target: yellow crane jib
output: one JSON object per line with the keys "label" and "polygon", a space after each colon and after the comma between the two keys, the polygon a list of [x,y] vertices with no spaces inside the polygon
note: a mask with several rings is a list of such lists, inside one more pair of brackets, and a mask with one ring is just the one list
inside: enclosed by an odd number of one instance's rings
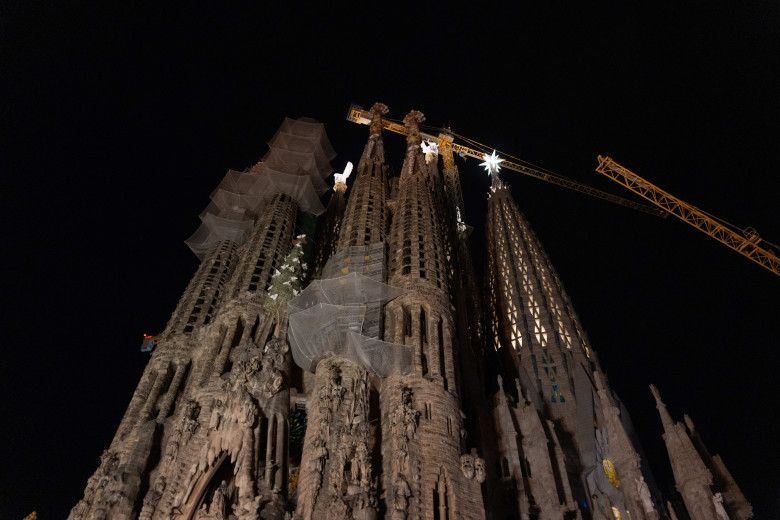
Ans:
{"label": "yellow crane jib", "polygon": [[[666,212],[660,209],[632,201],[600,190],[556,174],[506,160],[501,163],[502,168],[520,173],[591,196],[662,218],[666,218]],[[421,131],[421,137],[425,140],[438,143],[439,149],[446,166],[453,152],[462,157],[470,157],[483,160],[484,152],[453,142],[453,136],[445,132],[436,136]],[[347,120],[360,124],[369,125],[372,117],[368,111],[357,105],[352,104],[347,115]],[[404,135],[409,135],[406,127],[401,124],[382,119],[382,128]],[[447,155],[441,152],[445,151],[452,152]]]}
{"label": "yellow crane jib", "polygon": [[743,230],[733,229],[727,224],[714,218],[698,208],[685,202],[666,192],[609,158],[598,155],[599,164],[596,171],[615,181],[675,216],[700,230],[736,251],[780,276],[780,259],[772,250],[759,246],[763,241],[754,228],[750,227]]}

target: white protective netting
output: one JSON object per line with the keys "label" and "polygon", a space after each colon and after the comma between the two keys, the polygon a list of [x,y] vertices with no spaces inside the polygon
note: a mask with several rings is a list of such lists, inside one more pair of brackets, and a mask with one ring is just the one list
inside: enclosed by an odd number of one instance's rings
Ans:
{"label": "white protective netting", "polygon": [[276,194],[283,193],[295,199],[301,211],[318,215],[326,211],[319,198],[327,189],[325,178],[333,172],[329,162],[335,155],[324,130],[324,125],[308,118],[297,120],[285,118],[279,130],[269,143],[271,149],[266,157],[272,160],[258,164],[249,171],[241,172],[230,170],[210,196],[211,201],[200,216],[202,223],[198,230],[185,242],[201,260],[221,240],[231,240],[241,245],[247,239],[256,218]]}
{"label": "white protective netting", "polygon": [[201,214],[202,224],[197,232],[185,242],[201,259],[220,240],[231,240],[241,245],[247,238],[254,224],[254,218],[263,212],[266,205],[277,193],[284,193],[295,199],[301,211],[318,215],[325,211],[309,176],[286,173],[264,166],[251,172],[239,172],[230,170],[220,184],[211,195],[211,202]]}
{"label": "white protective netting", "polygon": [[[313,372],[321,359],[332,356],[348,359],[376,375],[382,377],[412,374],[414,367],[410,347],[378,340],[382,304],[404,293],[402,289],[390,286],[359,272],[352,272],[342,276],[314,281],[296,297],[288,303],[289,326],[288,335],[294,360],[303,369]],[[342,265],[344,258],[364,259],[364,263],[375,264],[378,258],[381,270],[383,246],[379,244],[380,255],[369,255],[372,246],[356,246],[331,259],[328,264]],[[359,261],[349,262],[354,267],[359,267]]]}
{"label": "white protective netting", "polygon": [[330,162],[336,155],[326,136],[323,124],[311,119],[303,118],[296,120],[286,118],[277,132],[268,143],[270,150],[263,159],[266,164],[278,170],[286,171],[292,168],[299,170],[311,178],[312,183],[319,196],[323,194],[329,189],[324,179],[333,172]]}

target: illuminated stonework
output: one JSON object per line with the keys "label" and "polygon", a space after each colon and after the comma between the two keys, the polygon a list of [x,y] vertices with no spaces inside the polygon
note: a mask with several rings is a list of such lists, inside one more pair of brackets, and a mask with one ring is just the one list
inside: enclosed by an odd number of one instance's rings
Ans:
{"label": "illuminated stonework", "polygon": [[[511,518],[550,520],[582,518],[660,520],[664,503],[632,437],[630,420],[606,381],[553,266],[498,175],[501,160],[494,153],[484,159],[491,176],[487,223],[487,313],[475,280],[451,135],[444,131],[438,149],[420,139],[421,112],[413,111],[404,119],[408,136],[400,177],[389,178],[382,133],[387,107],[378,102],[371,110],[369,135],[347,196],[348,167],[336,177],[326,215],[315,234],[313,216],[326,211],[321,202],[334,153],[320,124],[310,119],[285,120],[262,161],[243,171],[230,171],[212,194],[200,228],[187,242],[201,262],[157,344],[113,440],[68,520],[130,520],[391,519],[437,520]],[[673,424],[656,394],[678,487],[694,520],[708,520],[725,508],[731,518],[748,519],[752,511],[718,457],[709,457],[692,425]],[[292,246],[300,226],[312,242]],[[276,304],[292,295],[286,306]]]}
{"label": "illuminated stonework", "polygon": [[603,459],[603,467],[604,471],[608,478],[610,483],[616,488],[620,487],[620,482],[617,478],[615,468],[613,463],[607,459]]}

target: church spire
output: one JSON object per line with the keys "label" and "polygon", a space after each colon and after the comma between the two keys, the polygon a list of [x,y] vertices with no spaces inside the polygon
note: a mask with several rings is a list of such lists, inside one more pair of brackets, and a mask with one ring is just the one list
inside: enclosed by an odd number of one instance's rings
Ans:
{"label": "church spire", "polygon": [[340,230],[336,233],[338,241],[335,251],[342,251],[352,246],[364,246],[385,241],[389,213],[385,207],[389,198],[388,181],[388,168],[386,164],[382,133],[381,117],[390,111],[385,104],[376,102],[370,110],[372,121],[370,128],[369,137],[357,167],[355,178]]}
{"label": "church spire", "polygon": [[650,389],[655,399],[656,403],[665,431],[669,430],[669,429],[674,427],[674,422],[671,417],[667,410],[665,405],[660,396],[660,394],[655,386],[651,384]]}
{"label": "church spire", "polygon": [[663,438],[665,442],[670,460],[677,488],[681,495],[692,520],[704,520],[718,518],[713,495],[710,487],[713,483],[712,475],[703,462],[687,433],[684,425],[680,422],[675,423],[666,408],[655,385],[650,385],[651,391],[654,395],[664,428]]}

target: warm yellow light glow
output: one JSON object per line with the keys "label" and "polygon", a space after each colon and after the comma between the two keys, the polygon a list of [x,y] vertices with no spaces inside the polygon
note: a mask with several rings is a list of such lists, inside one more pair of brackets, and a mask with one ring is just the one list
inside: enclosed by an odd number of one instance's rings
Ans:
{"label": "warm yellow light glow", "polygon": [[610,482],[614,487],[618,488],[621,482],[617,479],[616,472],[614,465],[610,460],[604,458],[603,463],[603,467],[606,474]]}

